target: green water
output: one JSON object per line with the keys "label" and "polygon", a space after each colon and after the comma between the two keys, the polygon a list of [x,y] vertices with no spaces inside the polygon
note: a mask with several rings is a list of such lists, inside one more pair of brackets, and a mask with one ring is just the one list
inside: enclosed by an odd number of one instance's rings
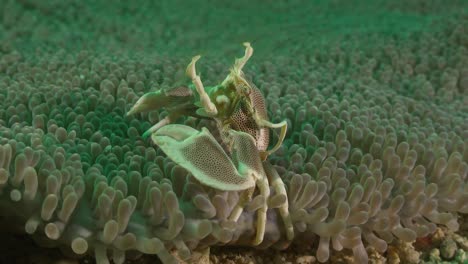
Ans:
{"label": "green water", "polygon": [[5,11],[2,18],[3,22],[0,28],[0,36],[17,50],[31,52],[38,48],[51,50],[62,49],[73,51],[84,49],[113,54],[121,52],[126,53],[143,52],[147,54],[166,54],[172,56],[191,56],[194,52],[213,56],[218,53],[230,57],[237,49],[237,44],[248,40],[255,46],[259,56],[283,55],[290,56],[294,53],[314,50],[335,42],[345,42],[347,37],[362,36],[365,40],[370,35],[404,37],[415,31],[433,31],[443,27],[445,21],[466,14],[468,1],[459,0],[447,1],[386,1],[382,0],[372,1],[321,0],[317,1],[260,1],[256,0],[224,1],[195,1],[191,0],[159,1],[89,1],[38,1],[26,0],[18,1],[6,0],[0,2],[0,9]]}

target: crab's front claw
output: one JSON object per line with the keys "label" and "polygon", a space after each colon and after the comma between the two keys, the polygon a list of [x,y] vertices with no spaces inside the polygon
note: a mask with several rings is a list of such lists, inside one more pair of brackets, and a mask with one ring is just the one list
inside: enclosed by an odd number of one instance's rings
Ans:
{"label": "crab's front claw", "polygon": [[162,89],[154,92],[150,92],[143,95],[127,113],[128,115],[155,110],[165,107],[173,108],[182,113],[186,108],[191,108],[193,98],[193,94],[192,90],[188,87],[182,86],[178,86],[173,88],[167,89]]}
{"label": "crab's front claw", "polygon": [[241,163],[236,166],[216,140],[206,128],[202,128],[202,132],[188,126],[176,124],[171,124],[162,127],[152,134],[151,138],[166,154],[170,158],[175,162],[189,171],[201,183],[216,189],[226,191],[239,191],[248,189],[255,186],[255,181],[253,177],[249,177],[249,174],[256,173],[248,165]]}
{"label": "crab's front claw", "polygon": [[167,106],[169,102],[168,102],[166,94],[162,91],[161,90],[157,91],[144,94],[127,113],[127,115],[130,115],[153,110],[156,110],[163,107]]}

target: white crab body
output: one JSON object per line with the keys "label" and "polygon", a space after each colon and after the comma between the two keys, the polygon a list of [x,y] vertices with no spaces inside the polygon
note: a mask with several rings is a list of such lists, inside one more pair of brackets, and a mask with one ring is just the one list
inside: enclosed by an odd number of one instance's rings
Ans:
{"label": "white crab body", "polygon": [[[283,182],[274,168],[266,160],[268,156],[279,148],[286,134],[287,126],[285,121],[278,124],[274,124],[268,121],[265,101],[259,89],[245,79],[242,69],[254,51],[248,42],[243,44],[246,48],[244,57],[236,60],[230,73],[222,83],[205,90],[199,75],[196,74],[195,65],[200,56],[193,57],[186,70],[187,74],[193,82],[193,86],[176,88],[166,91],[161,91],[145,94],[128,113],[131,114],[165,107],[169,113],[167,117],[160,121],[147,131],[145,135],[151,135],[152,141],[156,144],[175,162],[191,173],[199,182],[212,188],[224,191],[240,191],[239,200],[232,210],[228,220],[237,221],[245,208],[256,194],[257,217],[256,234],[252,244],[259,245],[263,240],[266,223],[266,216],[270,195],[270,183],[273,188],[276,198],[282,202],[276,205],[284,222],[287,239],[292,240],[294,236],[294,231],[290,215],[287,194]],[[212,119],[217,122],[221,138],[219,143],[205,127],[200,131],[184,125],[170,124],[182,115],[190,115],[195,117]],[[267,150],[269,143],[269,132],[270,128],[281,128],[279,139],[272,149]],[[220,143],[228,147],[223,148]]]}

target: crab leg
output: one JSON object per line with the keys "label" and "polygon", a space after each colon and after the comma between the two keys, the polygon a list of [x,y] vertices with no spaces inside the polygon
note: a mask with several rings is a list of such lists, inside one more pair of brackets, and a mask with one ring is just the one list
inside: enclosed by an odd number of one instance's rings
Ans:
{"label": "crab leg", "polygon": [[155,132],[162,127],[169,124],[177,119],[180,115],[172,113],[170,113],[170,114],[158,122],[145,132],[144,133],[142,137],[145,138],[146,138]]}
{"label": "crab leg", "polygon": [[231,221],[237,222],[244,209],[248,202],[252,201],[252,196],[255,190],[255,186],[242,192],[237,203],[234,207],[228,219]]}
{"label": "crab leg", "polygon": [[253,242],[253,245],[258,245],[262,243],[264,238],[265,231],[266,225],[267,210],[268,208],[267,202],[269,198],[270,194],[270,190],[268,181],[269,180],[265,177],[262,178],[257,180],[257,185],[259,189],[260,193],[264,198],[264,203],[262,207],[257,211],[257,215],[256,234],[255,238]]}
{"label": "crab leg", "polygon": [[187,67],[186,71],[187,75],[191,78],[194,85],[200,97],[201,105],[202,103],[203,108],[208,116],[216,116],[218,112],[216,106],[212,103],[210,98],[206,92],[202,83],[199,75],[196,74],[195,63],[199,60],[201,56],[199,55],[198,55],[194,57],[193,56],[192,60]]}
{"label": "crab leg", "polygon": [[277,142],[273,148],[269,150],[260,152],[261,157],[262,161],[265,161],[267,157],[279,149],[283,142],[286,135],[287,129],[287,122],[283,121],[277,124],[272,123],[266,120],[261,118],[256,114],[254,114],[254,118],[258,126],[262,127],[275,128],[281,128],[280,134]]}
{"label": "crab leg", "polygon": [[[279,194],[288,197],[284,184],[277,172],[269,162],[263,162],[263,166],[266,174],[271,185],[275,189],[275,194]],[[288,240],[293,240],[294,236],[294,230],[291,217],[289,213],[289,208],[288,199],[286,199],[285,203],[280,207],[278,209],[283,220],[286,230],[286,236]]]}

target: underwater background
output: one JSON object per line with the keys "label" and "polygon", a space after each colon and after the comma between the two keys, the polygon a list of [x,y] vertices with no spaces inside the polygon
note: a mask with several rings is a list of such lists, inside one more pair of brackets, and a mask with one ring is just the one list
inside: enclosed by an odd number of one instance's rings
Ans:
{"label": "underwater background", "polygon": [[[81,1],[1,0],[0,5],[0,217],[0,263],[108,263],[110,258],[117,263],[172,263],[174,251],[180,260],[195,255],[197,249],[211,246],[210,262],[218,263],[359,263],[365,260],[371,263],[468,263],[468,1],[459,0],[355,1],[244,0],[232,1]],[[250,42],[255,52],[243,70],[265,97],[269,116],[272,122],[288,121],[288,131],[282,147],[268,158],[285,182],[297,236],[287,249],[281,221],[273,209],[269,210],[265,243],[255,247],[246,242],[254,231],[253,212],[244,212],[236,228],[223,227],[224,208],[231,205],[237,194],[216,192],[192,180],[187,172],[168,158],[159,148],[140,135],[169,113],[164,110],[130,116],[124,115],[144,93],[191,82],[183,73],[193,55],[202,54],[196,68],[205,84],[214,86],[225,78],[235,58],[243,57],[243,42]],[[209,122],[186,118],[178,122],[200,129],[214,126]],[[343,203],[349,213],[339,217]],[[161,208],[159,219],[154,211]]]}

